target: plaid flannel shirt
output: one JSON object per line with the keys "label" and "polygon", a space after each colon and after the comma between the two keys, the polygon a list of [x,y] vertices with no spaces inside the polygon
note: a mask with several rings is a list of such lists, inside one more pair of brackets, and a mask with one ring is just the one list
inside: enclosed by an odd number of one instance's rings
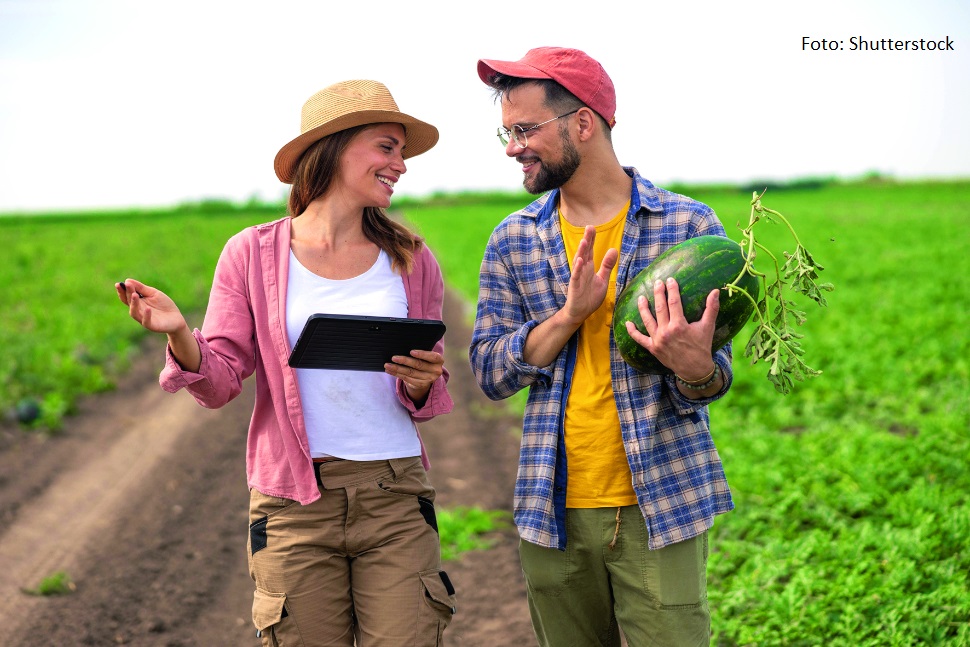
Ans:
{"label": "plaid flannel shirt", "polygon": [[[564,306],[570,271],[557,216],[558,190],[553,190],[503,220],[491,234],[481,267],[479,298],[469,360],[480,387],[491,400],[504,399],[529,386],[514,499],[514,517],[521,539],[543,546],[565,549],[566,462],[563,429],[564,410],[575,362],[577,344],[575,335],[549,367],[530,366],[522,358],[527,333]],[[711,527],[715,516],[733,509],[733,502],[710,431],[707,405],[727,393],[733,379],[730,343],[713,355],[724,376],[724,387],[711,398],[692,400],[681,395],[672,376],[647,375],[628,366],[622,359],[611,336],[609,361],[623,439],[634,487],[649,534],[649,549],[655,549],[699,535]],[[660,253],[692,236],[726,234],[712,209],[697,201],[656,187],[631,167],[624,169],[634,179],[630,208],[626,219],[617,270],[616,294]]]}

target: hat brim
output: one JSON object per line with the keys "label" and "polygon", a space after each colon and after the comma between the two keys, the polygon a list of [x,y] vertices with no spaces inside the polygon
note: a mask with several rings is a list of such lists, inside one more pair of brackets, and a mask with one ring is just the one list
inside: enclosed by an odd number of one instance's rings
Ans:
{"label": "hat brim", "polygon": [[304,133],[289,142],[280,149],[274,160],[274,169],[281,182],[291,184],[295,168],[300,158],[314,143],[327,136],[346,129],[364,125],[382,123],[399,123],[404,126],[406,134],[406,142],[403,152],[403,158],[407,159],[428,151],[437,143],[439,136],[437,128],[427,123],[400,112],[381,110],[366,110],[343,115]]}

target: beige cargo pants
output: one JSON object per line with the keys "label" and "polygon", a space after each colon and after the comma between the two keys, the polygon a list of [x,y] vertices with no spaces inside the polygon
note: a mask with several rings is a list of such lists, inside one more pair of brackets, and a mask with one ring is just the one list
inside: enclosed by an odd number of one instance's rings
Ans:
{"label": "beige cargo pants", "polygon": [[306,506],[251,490],[249,552],[250,573],[256,585],[253,607],[253,620],[264,647],[418,647],[442,645],[442,634],[456,608],[454,589],[440,562],[440,546],[433,503],[435,495],[419,457],[381,461],[337,461],[315,464],[322,498]]}

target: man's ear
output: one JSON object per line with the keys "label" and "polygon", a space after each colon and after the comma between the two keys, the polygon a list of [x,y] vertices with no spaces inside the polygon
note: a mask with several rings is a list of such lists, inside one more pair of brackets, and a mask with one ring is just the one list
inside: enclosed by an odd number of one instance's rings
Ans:
{"label": "man's ear", "polygon": [[584,142],[590,139],[598,126],[595,115],[590,108],[584,106],[580,108],[576,115],[579,126],[579,139]]}

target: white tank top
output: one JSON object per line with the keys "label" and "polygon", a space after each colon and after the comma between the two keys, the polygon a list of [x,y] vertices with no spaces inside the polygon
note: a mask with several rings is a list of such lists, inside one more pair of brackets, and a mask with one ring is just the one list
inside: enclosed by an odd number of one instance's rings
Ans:
{"label": "white tank top", "polygon": [[[396,395],[396,379],[382,372],[295,368],[310,449],[312,457],[334,456],[351,460],[377,460],[420,456],[420,444],[414,423]],[[408,309],[402,277],[392,270],[389,257],[382,249],[376,263],[363,274],[346,280],[331,280],[316,275],[303,266],[291,250],[288,277],[286,312],[286,325],[290,348],[294,347],[308,317],[314,313],[348,314],[375,316],[406,317]]]}

